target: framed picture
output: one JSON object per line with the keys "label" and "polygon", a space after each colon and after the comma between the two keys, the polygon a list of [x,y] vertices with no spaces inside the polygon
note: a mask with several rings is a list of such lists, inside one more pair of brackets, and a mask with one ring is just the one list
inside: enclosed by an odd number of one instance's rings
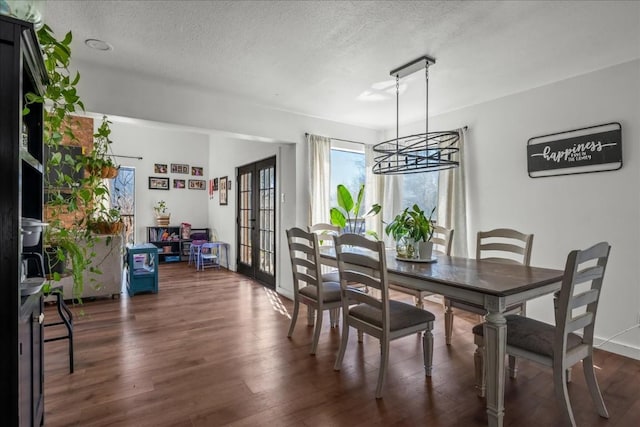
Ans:
{"label": "framed picture", "polygon": [[219,198],[220,196],[219,203],[221,205],[227,205],[228,201],[227,196],[228,196],[227,189],[227,176],[219,178],[219,193],[220,191]]}
{"label": "framed picture", "polygon": [[206,189],[206,180],[198,180],[190,179],[188,182],[189,188],[188,186],[189,189],[204,190]]}
{"label": "framed picture", "polygon": [[171,173],[188,174],[189,174],[189,165],[187,164],[171,164]]}
{"label": "framed picture", "polygon": [[218,178],[214,178],[213,181],[213,191],[218,191]]}
{"label": "framed picture", "polygon": [[184,189],[186,185],[184,179],[173,179],[173,188],[176,189]]}
{"label": "framed picture", "polygon": [[193,166],[191,169],[191,175],[196,176],[203,176],[203,167],[199,167]]}
{"label": "framed picture", "polygon": [[154,164],[154,173],[157,173],[166,174],[168,170],[167,168],[167,164]]}
{"label": "framed picture", "polygon": [[167,177],[149,177],[148,187],[149,189],[162,190],[169,190],[169,178]]}

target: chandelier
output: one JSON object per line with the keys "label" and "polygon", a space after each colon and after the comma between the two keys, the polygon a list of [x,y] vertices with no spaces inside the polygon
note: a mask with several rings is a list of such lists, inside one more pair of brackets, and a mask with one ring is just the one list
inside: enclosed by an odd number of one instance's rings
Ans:
{"label": "chandelier", "polygon": [[[391,71],[390,75],[396,77],[396,137],[392,139],[374,145],[374,162],[373,174],[408,174],[443,170],[458,167],[460,162],[454,159],[454,154],[459,152],[458,142],[460,138],[458,131],[450,131],[428,132],[428,72],[429,66],[435,64],[435,59],[427,56],[423,56]],[[426,92],[425,99],[425,132],[409,136],[399,137],[399,97],[400,79],[421,70],[425,69]]]}

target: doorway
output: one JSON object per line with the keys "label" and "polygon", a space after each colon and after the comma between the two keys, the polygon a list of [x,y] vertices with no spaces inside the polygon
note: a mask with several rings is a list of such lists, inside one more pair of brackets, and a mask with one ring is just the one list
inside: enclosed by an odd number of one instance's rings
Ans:
{"label": "doorway", "polygon": [[237,225],[237,271],[261,282],[270,288],[275,288],[276,228],[276,158],[273,157],[240,167],[237,174],[237,198],[238,202]]}
{"label": "doorway", "polygon": [[111,207],[117,208],[120,212],[121,218],[124,224],[124,244],[135,244],[135,169],[132,167],[121,166],[115,179],[109,180],[109,187]]}

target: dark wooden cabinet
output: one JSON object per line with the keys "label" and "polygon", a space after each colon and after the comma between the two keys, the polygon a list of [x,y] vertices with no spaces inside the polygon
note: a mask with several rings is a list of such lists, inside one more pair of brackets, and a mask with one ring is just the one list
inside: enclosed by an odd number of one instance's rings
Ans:
{"label": "dark wooden cabinet", "polygon": [[[37,426],[43,423],[44,402],[43,391],[43,305],[41,290],[30,281],[27,293],[26,282],[22,280],[23,250],[21,236],[23,217],[39,220],[43,219],[43,110],[41,105],[32,105],[30,113],[23,116],[25,94],[29,92],[42,93],[47,78],[41,53],[32,24],[5,16],[0,16],[0,183],[0,301],[0,409],[2,424],[8,426]],[[43,254],[41,238],[37,245],[29,248],[27,252]]]}

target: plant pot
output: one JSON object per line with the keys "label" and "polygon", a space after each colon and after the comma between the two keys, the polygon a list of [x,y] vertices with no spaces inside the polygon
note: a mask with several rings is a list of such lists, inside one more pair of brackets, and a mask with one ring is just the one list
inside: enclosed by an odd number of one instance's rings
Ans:
{"label": "plant pot", "polygon": [[118,234],[122,231],[124,224],[121,222],[109,222],[100,221],[96,222],[92,222],[90,225],[90,230],[97,234],[107,234],[109,235]]}
{"label": "plant pot", "polygon": [[156,216],[156,222],[158,226],[169,226],[170,220],[170,214],[160,214]]}
{"label": "plant pot", "polygon": [[103,166],[101,170],[101,176],[102,178],[111,179],[116,177],[118,173],[118,168],[117,168],[113,166]]}
{"label": "plant pot", "polygon": [[54,273],[63,274],[65,270],[66,266],[66,260],[62,261],[58,258],[57,251],[57,247],[44,247],[44,271],[45,275],[49,275]]}
{"label": "plant pot", "polygon": [[396,252],[398,258],[412,259],[416,258],[417,254],[417,245],[415,241],[411,238],[407,237],[403,237],[398,241],[396,243]]}
{"label": "plant pot", "polygon": [[433,252],[433,242],[430,241],[428,242],[421,241],[417,243],[418,249],[418,255],[419,259],[424,260],[429,260],[432,258]]}

